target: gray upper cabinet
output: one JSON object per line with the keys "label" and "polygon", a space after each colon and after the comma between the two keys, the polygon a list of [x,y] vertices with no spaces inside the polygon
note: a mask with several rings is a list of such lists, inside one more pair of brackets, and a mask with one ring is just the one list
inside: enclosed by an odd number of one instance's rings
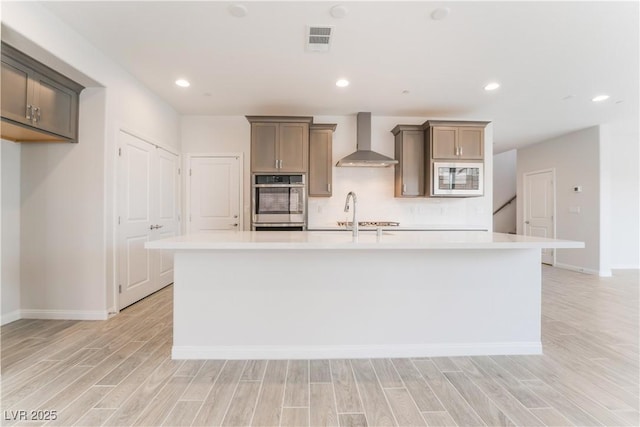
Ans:
{"label": "gray upper cabinet", "polygon": [[313,124],[310,126],[309,153],[309,178],[308,182],[309,190],[308,194],[312,197],[332,197],[332,172],[333,168],[332,151],[333,131],[334,133],[337,124]]}
{"label": "gray upper cabinet", "polygon": [[391,131],[395,137],[395,158],[399,162],[395,167],[395,197],[420,197],[425,195],[425,166],[424,133],[423,129],[421,125],[398,125]]}
{"label": "gray upper cabinet", "polygon": [[297,172],[306,173],[308,168],[309,144],[309,125],[312,121],[312,117],[286,117],[264,116],[246,116],[251,124],[251,172],[278,172],[284,173]]}
{"label": "gray upper cabinet", "polygon": [[484,160],[484,129],[488,122],[470,122],[448,121],[428,121],[423,124],[427,139],[427,148],[430,154],[430,158],[436,160]]}
{"label": "gray upper cabinet", "polygon": [[1,80],[2,88],[1,113],[3,124],[1,137],[19,142],[36,141],[62,141],[77,142],[78,126],[78,108],[79,94],[83,87],[13,48],[2,43],[2,57]]}

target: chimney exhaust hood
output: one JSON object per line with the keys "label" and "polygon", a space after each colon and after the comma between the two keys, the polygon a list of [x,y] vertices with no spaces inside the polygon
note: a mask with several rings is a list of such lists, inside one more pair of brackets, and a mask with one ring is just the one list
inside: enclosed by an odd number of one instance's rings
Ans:
{"label": "chimney exhaust hood", "polygon": [[371,150],[371,112],[359,112],[357,115],[357,144],[356,151],[338,161],[335,166],[342,167],[388,167],[397,164],[398,161]]}

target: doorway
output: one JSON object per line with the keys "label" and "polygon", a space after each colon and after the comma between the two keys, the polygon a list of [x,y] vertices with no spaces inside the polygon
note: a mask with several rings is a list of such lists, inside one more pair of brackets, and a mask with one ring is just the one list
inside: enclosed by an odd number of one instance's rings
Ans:
{"label": "doorway", "polygon": [[193,233],[220,230],[243,230],[243,221],[241,205],[242,195],[242,154],[224,154],[222,155],[188,155],[187,196],[186,228],[188,233]]}
{"label": "doorway", "polygon": [[[524,173],[524,234],[530,236],[548,238],[555,238],[556,227],[555,222],[555,170],[553,169]],[[542,249],[542,263],[551,265],[555,265],[555,251],[552,249]]]}

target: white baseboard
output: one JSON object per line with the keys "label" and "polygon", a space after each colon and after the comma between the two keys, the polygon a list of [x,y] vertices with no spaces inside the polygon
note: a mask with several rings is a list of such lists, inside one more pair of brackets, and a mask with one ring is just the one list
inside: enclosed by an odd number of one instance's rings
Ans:
{"label": "white baseboard", "polygon": [[108,319],[108,311],[92,311],[70,310],[52,310],[30,309],[21,309],[21,318],[34,319],[65,320],[104,320]]}
{"label": "white baseboard", "polygon": [[234,360],[283,359],[336,359],[359,358],[396,358],[419,357],[462,356],[495,355],[531,355],[542,354],[542,347],[541,342],[510,342],[506,343],[481,343],[406,345],[364,346],[172,346],[172,359],[230,359]]}
{"label": "white baseboard", "polygon": [[4,314],[3,313],[0,320],[0,324],[3,325],[10,323],[17,320],[21,319],[21,310],[14,310],[14,311]]}
{"label": "white baseboard", "polygon": [[640,266],[639,265],[635,265],[627,264],[629,265],[622,264],[620,265],[616,265],[612,266],[612,270],[639,270],[640,268]]}
{"label": "white baseboard", "polygon": [[605,277],[611,276],[610,269],[608,272],[608,276],[605,271],[601,272],[597,270],[585,268],[577,266],[555,262],[554,266],[559,268],[583,273],[588,274],[601,276]]}

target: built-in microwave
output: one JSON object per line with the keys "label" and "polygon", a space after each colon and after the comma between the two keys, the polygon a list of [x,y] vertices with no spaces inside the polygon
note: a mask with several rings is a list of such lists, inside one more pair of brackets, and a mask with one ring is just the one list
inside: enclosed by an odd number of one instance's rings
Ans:
{"label": "built-in microwave", "polygon": [[465,197],[476,196],[482,196],[484,192],[484,173],[483,163],[479,162],[434,162],[433,164],[431,196],[438,196]]}
{"label": "built-in microwave", "polygon": [[305,174],[292,174],[288,175],[278,174],[257,174],[252,175],[252,230],[272,230],[276,229],[299,230],[306,229],[307,216],[306,211],[307,200],[305,178]]}

